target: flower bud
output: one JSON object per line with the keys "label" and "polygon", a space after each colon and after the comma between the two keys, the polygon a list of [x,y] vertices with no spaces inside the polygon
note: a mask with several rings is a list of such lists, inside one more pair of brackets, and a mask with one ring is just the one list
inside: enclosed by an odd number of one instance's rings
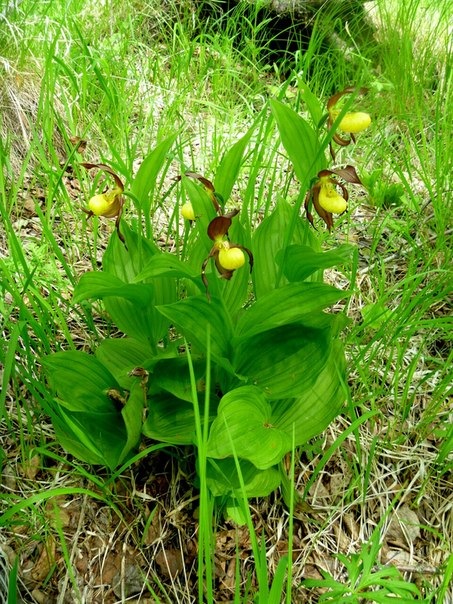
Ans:
{"label": "flower bud", "polygon": [[187,202],[182,206],[181,211],[182,215],[184,219],[191,221],[195,220],[195,214],[191,202]]}
{"label": "flower bud", "polygon": [[218,260],[220,264],[224,269],[229,270],[234,270],[243,266],[245,262],[245,257],[243,252],[241,248],[235,247],[230,247],[222,246],[219,251]]}
{"label": "flower bud", "polygon": [[371,123],[371,118],[368,113],[360,112],[353,112],[351,113],[346,113],[342,120],[340,122],[338,129],[344,132],[352,134],[358,133],[368,128]]}
{"label": "flower bud", "polygon": [[347,202],[336,190],[332,183],[328,182],[326,183],[322,183],[319,192],[318,201],[320,206],[326,211],[331,213],[340,214],[347,210]]}

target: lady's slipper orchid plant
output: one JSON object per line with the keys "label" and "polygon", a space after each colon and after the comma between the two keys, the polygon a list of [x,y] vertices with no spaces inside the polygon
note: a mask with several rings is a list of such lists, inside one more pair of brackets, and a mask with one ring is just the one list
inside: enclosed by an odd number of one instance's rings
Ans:
{"label": "lady's slipper orchid plant", "polygon": [[241,267],[245,264],[245,256],[244,252],[248,254],[250,269],[251,273],[253,266],[253,256],[251,251],[243,246],[230,242],[228,238],[228,231],[232,223],[232,218],[238,214],[239,210],[236,209],[225,215],[214,218],[210,223],[207,231],[209,238],[215,242],[208,256],[204,261],[202,267],[202,279],[205,286],[208,299],[210,299],[207,280],[205,271],[210,258],[214,258],[215,265],[221,277],[227,280],[230,280],[235,270]]}
{"label": "lady's slipper orchid plant", "polygon": [[[336,131],[333,137],[333,141],[341,146],[347,146],[352,142],[357,142],[354,135],[368,128],[371,123],[371,118],[369,114],[364,112],[348,112],[342,118],[338,126],[338,130],[350,135],[349,138],[342,138]],[[335,107],[338,102],[344,95],[351,94],[355,92],[359,95],[363,95],[368,92],[368,88],[361,88],[357,90],[353,87],[349,87],[344,90],[332,96],[327,102],[328,118],[327,124],[330,129],[340,113]],[[330,144],[330,152],[333,160],[335,160],[335,153],[331,142]]]}
{"label": "lady's slipper orchid plant", "polygon": [[88,170],[95,168],[108,173],[113,177],[116,186],[112,189],[100,194],[95,195],[91,197],[88,203],[88,209],[83,208],[83,211],[88,214],[88,218],[94,216],[101,216],[107,218],[115,218],[115,224],[118,236],[123,243],[125,242],[124,238],[119,228],[124,202],[122,194],[124,190],[124,184],[115,172],[106,164],[81,163],[80,165]]}
{"label": "lady's slipper orchid plant", "polygon": [[[362,184],[353,166],[347,165],[344,169],[324,170],[320,171],[317,176],[318,179],[311,188],[306,195],[304,204],[307,218],[314,227],[314,221],[313,216],[309,210],[309,202],[311,200],[316,211],[326,224],[330,231],[333,226],[333,219],[332,214],[343,214],[347,209],[348,191],[343,183],[331,177],[334,175],[338,176],[348,183],[355,184]],[[341,194],[338,192],[337,187],[341,188]]]}

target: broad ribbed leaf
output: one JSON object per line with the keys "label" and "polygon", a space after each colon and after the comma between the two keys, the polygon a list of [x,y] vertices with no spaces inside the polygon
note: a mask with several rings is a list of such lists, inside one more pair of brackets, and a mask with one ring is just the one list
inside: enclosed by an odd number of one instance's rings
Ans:
{"label": "broad ribbed leaf", "polygon": [[132,303],[143,307],[149,305],[153,296],[154,287],[146,284],[131,284],[125,283],[113,275],[103,272],[89,272],[82,275],[74,291],[74,302],[77,303],[87,299],[103,299],[107,297],[121,297],[128,300]]}
{"label": "broad ribbed leaf", "polygon": [[188,279],[197,280],[200,276],[200,270],[196,271],[186,263],[180,260],[172,254],[166,253],[162,253],[160,254],[155,254],[146,264],[143,270],[135,277],[135,281],[138,282],[148,279],[159,277],[190,278]]}
{"label": "broad ribbed leaf", "polygon": [[80,351],[66,351],[56,353],[46,357],[42,361],[50,382],[66,409],[73,411],[90,413],[94,415],[110,414],[116,409],[113,401],[107,394],[108,390],[121,388],[114,377],[95,357]]}
{"label": "broad ribbed leaf", "polygon": [[158,174],[164,163],[167,154],[176,139],[177,134],[173,134],[156,146],[147,156],[143,161],[132,183],[131,192],[138,201],[144,214],[149,215],[151,206],[152,193],[155,187]]}
{"label": "broad ribbed leaf", "polygon": [[196,345],[201,351],[205,351],[207,344],[208,326],[210,326],[211,342],[211,354],[216,361],[222,363],[224,367],[229,367],[229,359],[231,355],[230,343],[232,336],[232,329],[231,320],[220,299],[214,298],[209,302],[205,296],[201,295],[181,300],[175,304],[158,307],[158,310],[174,324],[189,342]]}
{"label": "broad ribbed leaf", "polygon": [[99,298],[103,300],[106,309],[116,326],[124,333],[139,340],[158,340],[166,330],[168,323],[162,321],[162,316],[154,309],[155,299],[158,295],[156,288],[153,284],[133,284],[125,283],[109,273],[100,272],[98,273],[88,273],[82,276],[76,288],[74,296],[75,302],[90,298]]}
{"label": "broad ribbed leaf", "polygon": [[352,263],[351,262],[355,247],[348,244],[342,244],[333,250],[322,252],[316,252],[311,247],[303,245],[292,245],[287,248],[285,256],[281,250],[277,255],[276,260],[279,265],[284,261],[283,272],[286,278],[291,282],[304,280],[318,270],[323,270],[335,266]]}
{"label": "broad ribbed leaf", "polygon": [[175,444],[193,444],[195,436],[195,424],[193,403],[181,400],[168,393],[161,392],[151,397],[148,403],[148,415],[143,427],[143,434],[148,437],[164,442]]}
{"label": "broad ribbed leaf", "polygon": [[309,125],[307,121],[295,112],[294,110],[275,99],[271,99],[270,103],[273,116],[276,120],[282,143],[293,165],[295,173],[301,184],[305,184],[307,188],[310,181],[320,171],[326,167],[326,161],[323,151],[318,157],[318,153],[320,146],[316,131]]}
{"label": "broad ribbed leaf", "polygon": [[114,469],[121,459],[128,453],[127,449],[132,441],[128,439],[128,434],[120,408],[121,403],[114,399],[113,393],[126,400],[127,396],[110,372],[94,357],[79,351],[70,351],[54,354],[42,360],[51,385],[56,392],[59,406],[54,422],[60,442],[69,452],[90,463],[99,463]]}
{"label": "broad ribbed leaf", "polygon": [[292,283],[272,291],[262,297],[243,314],[236,328],[236,335],[242,337],[248,337],[283,325],[300,321],[308,315],[319,312],[343,298],[348,294],[329,285],[320,283]]}
{"label": "broad ribbed leaf", "polygon": [[[170,358],[156,359],[152,366],[152,377],[150,377],[150,393],[153,394],[163,390],[167,391],[179,399],[192,402],[192,395],[189,366],[186,355],[180,355]],[[196,381],[200,380],[205,374],[206,366],[206,359],[200,360],[192,356],[192,362]]]}
{"label": "broad ribbed leaf", "polygon": [[150,359],[154,357],[154,353],[151,347],[147,342],[136,340],[132,338],[112,338],[103,340],[96,350],[95,355],[98,360],[112,373],[122,388],[129,390],[131,385],[137,379],[128,375],[134,368],[141,367],[148,363]]}
{"label": "broad ribbed leaf", "polygon": [[[297,222],[290,243],[297,244],[310,244],[314,247],[318,245],[309,229],[309,225],[298,216],[294,217],[293,208],[285,201],[281,200],[277,204],[272,214],[265,219],[255,231],[252,242],[252,249],[255,259],[252,275],[257,299],[276,288],[277,276],[280,271],[276,261],[277,253],[285,246],[286,232],[293,219]],[[283,275],[279,282],[279,286],[283,286],[287,281]]]}
{"label": "broad ribbed leaf", "polygon": [[328,361],[321,371],[312,387],[306,390],[300,398],[289,400],[279,400],[271,401],[272,410],[270,422],[281,430],[291,435],[294,427],[295,433],[295,445],[300,446],[324,430],[340,412],[346,398],[345,387],[345,359],[342,344],[335,341]]}
{"label": "broad ribbed leaf", "polygon": [[258,386],[268,399],[274,399],[301,396],[313,385],[324,367],[330,353],[331,339],[331,329],[315,329],[299,324],[290,324],[241,340],[236,349],[234,364],[237,374],[243,376],[247,383]]}
{"label": "broad ribbed leaf", "polygon": [[231,391],[222,398],[219,405],[216,418],[211,426],[207,453],[209,457],[218,458],[230,457],[235,453],[239,458],[247,460],[252,463],[259,469],[266,469],[278,463],[286,452],[291,448],[292,437],[271,424],[272,407],[259,389],[252,386],[246,386]]}
{"label": "broad ribbed leaf", "polygon": [[133,283],[136,277],[143,269],[150,259],[156,254],[161,253],[155,244],[133,231],[126,223],[121,223],[121,231],[124,235],[127,248],[114,233],[110,239],[109,243],[103,257],[102,263],[104,271],[117,277],[127,283]]}
{"label": "broad ribbed leaf", "polygon": [[167,277],[154,277],[151,284],[139,284],[133,283],[138,275],[144,268],[151,258],[162,253],[154,244],[124,225],[122,231],[126,239],[127,249],[117,237],[111,237],[108,247],[103,257],[103,265],[105,272],[133,285],[146,286],[152,294],[152,299],[143,308],[139,308],[124,297],[116,297],[104,298],[104,304],[107,311],[111,316],[116,325],[126,334],[140,340],[148,339],[156,343],[165,336],[168,328],[168,323],[161,314],[156,311],[155,305],[171,303],[176,300],[176,284],[175,279]]}
{"label": "broad ribbed leaf", "polygon": [[100,421],[98,416],[93,417],[90,413],[77,413],[60,408],[61,421],[54,424],[58,441],[69,453],[86,462],[106,466],[113,470],[117,467],[127,438],[124,423],[119,414],[105,414]]}
{"label": "broad ribbed leaf", "polygon": [[141,379],[136,376],[135,382],[131,388],[126,403],[121,411],[126,431],[126,438],[124,444],[117,461],[117,465],[125,461],[130,454],[139,444],[141,437],[143,422],[143,412],[146,400],[146,384],[141,383]]}
{"label": "broad ribbed leaf", "polygon": [[[221,497],[236,494],[242,498],[241,486],[234,459],[224,459],[216,460],[208,458],[206,482],[213,495]],[[240,460],[241,473],[245,486],[245,493],[247,497],[265,497],[277,489],[281,481],[281,476],[279,470],[273,467],[263,470],[259,470],[252,464],[244,460]]]}
{"label": "broad ribbed leaf", "polygon": [[244,153],[251,136],[255,127],[255,123],[240,140],[238,140],[224,155],[218,167],[214,180],[214,184],[216,192],[220,193],[225,203],[230,198],[231,192],[239,173]]}
{"label": "broad ribbed leaf", "polygon": [[104,307],[114,323],[118,327],[120,331],[129,336],[138,340],[158,342],[166,332],[168,323],[165,324],[157,323],[155,319],[158,314],[154,309],[152,303],[141,308],[127,300],[119,297],[111,297],[103,299]]}

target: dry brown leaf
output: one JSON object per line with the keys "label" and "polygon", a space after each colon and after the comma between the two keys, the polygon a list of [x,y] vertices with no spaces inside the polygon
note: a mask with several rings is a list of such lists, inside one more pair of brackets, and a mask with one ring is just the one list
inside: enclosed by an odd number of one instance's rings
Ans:
{"label": "dry brown leaf", "polygon": [[353,514],[349,513],[345,513],[341,516],[345,525],[348,529],[353,541],[357,541],[359,538],[359,534],[360,532],[358,524],[354,518]]}
{"label": "dry brown leaf", "polygon": [[82,137],[75,136],[73,137],[68,137],[69,140],[73,146],[77,148],[77,150],[81,155],[85,152],[87,144],[87,140],[80,138]]}
{"label": "dry brown leaf", "polygon": [[143,541],[145,545],[150,545],[155,542],[162,537],[161,512],[160,508],[158,508],[148,512],[147,516],[148,518],[150,514],[154,514],[152,520],[150,524],[147,528]]}
{"label": "dry brown leaf", "polygon": [[382,562],[385,564],[392,564],[397,567],[403,566],[407,566],[412,563],[413,563],[413,559],[409,552],[398,549],[383,548],[382,555]]}
{"label": "dry brown leaf", "polygon": [[49,597],[39,589],[34,589],[31,594],[35,601],[39,604],[48,604],[49,602]]}
{"label": "dry brown leaf", "polygon": [[22,467],[22,475],[31,480],[35,479],[37,475],[41,468],[41,459],[39,455],[35,455],[26,461]]}
{"label": "dry brown leaf", "polygon": [[403,505],[392,513],[391,519],[385,537],[386,542],[394,544],[405,549],[412,546],[416,539],[420,537],[420,523],[417,514],[407,505]]}
{"label": "dry brown leaf", "polygon": [[181,572],[184,567],[184,560],[181,551],[177,549],[173,548],[169,548],[164,550],[160,550],[156,556],[155,555],[155,560],[164,576],[170,577],[174,578]]}
{"label": "dry brown leaf", "polygon": [[337,524],[333,524],[332,528],[333,528],[337,541],[339,550],[343,552],[348,551],[351,544],[351,540],[345,531]]}
{"label": "dry brown leaf", "polygon": [[226,567],[225,570],[224,575],[221,580],[221,582],[227,590],[234,590],[236,583],[236,559],[232,559],[226,563]]}
{"label": "dry brown leaf", "polygon": [[318,580],[323,578],[317,567],[313,564],[307,564],[304,566],[303,577],[305,579],[314,579]]}
{"label": "dry brown leaf", "polygon": [[144,586],[144,577],[142,572],[136,564],[128,560],[124,565],[124,568],[121,568],[114,577],[112,583],[112,587],[115,594],[118,598],[123,596],[128,597],[141,592]]}
{"label": "dry brown leaf", "polygon": [[121,554],[111,551],[104,559],[100,573],[100,579],[99,583],[105,583],[111,585],[115,576],[116,576],[121,567]]}
{"label": "dry brown leaf", "polygon": [[65,507],[64,507],[67,502],[66,497],[61,496],[50,499],[46,504],[45,509],[46,516],[49,520],[52,526],[60,526],[66,528],[70,525],[71,517],[69,510]]}
{"label": "dry brown leaf", "polygon": [[55,562],[55,554],[56,548],[54,539],[50,536],[45,543],[41,547],[40,554],[30,573],[30,578],[37,583],[44,581],[49,574]]}

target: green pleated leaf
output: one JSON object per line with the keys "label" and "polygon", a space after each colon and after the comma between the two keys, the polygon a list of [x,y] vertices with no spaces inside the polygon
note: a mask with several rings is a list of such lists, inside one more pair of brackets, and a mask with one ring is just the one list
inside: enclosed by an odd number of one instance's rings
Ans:
{"label": "green pleated leaf", "polygon": [[176,138],[177,134],[172,134],[153,149],[143,161],[132,183],[131,192],[140,204],[141,209],[145,215],[149,215],[151,208],[151,202],[159,171],[161,170],[167,155]]}
{"label": "green pleated leaf", "polygon": [[[234,459],[222,459],[216,460],[208,458],[208,462],[206,474],[206,480],[208,487],[214,496],[223,497],[236,494],[242,498],[242,493],[241,486]],[[280,471],[276,468],[268,468],[264,470],[259,470],[252,464],[244,460],[240,460],[241,475],[245,484],[245,492],[247,497],[265,497],[277,489],[281,481]]]}
{"label": "green pleated leaf", "polygon": [[102,263],[104,271],[119,278],[126,283],[133,283],[138,275],[153,256],[157,254],[161,253],[159,249],[155,244],[134,231],[125,223],[121,223],[121,231],[125,238],[126,247],[114,233],[111,237],[108,245],[103,257]]}
{"label": "green pleated leaf", "polygon": [[101,422],[88,413],[75,413],[62,408],[59,410],[60,421],[53,420],[57,440],[65,450],[79,459],[91,464],[106,466],[113,470],[117,467],[127,438],[124,424],[119,414],[105,414]]}
{"label": "green pleated leaf", "polygon": [[172,254],[166,253],[162,253],[160,254],[155,254],[146,264],[143,270],[139,272],[135,279],[136,282],[157,277],[163,277],[188,278],[194,280],[198,280],[200,277],[200,270],[195,270],[186,263],[180,260]]}
{"label": "green pleated leaf", "polygon": [[312,178],[316,176],[318,172],[326,168],[326,160],[323,152],[318,156],[320,145],[316,131],[309,125],[307,121],[286,105],[275,99],[270,100],[271,110],[277,124],[282,143],[293,165],[295,173],[301,184],[305,183],[307,188]]}
{"label": "green pleated leaf", "polygon": [[154,357],[154,353],[151,347],[147,342],[136,340],[132,338],[112,338],[103,340],[96,350],[95,355],[98,360],[112,373],[122,388],[129,390],[131,385],[137,379],[128,375],[134,368],[143,367]]}
{"label": "green pleated leaf", "polygon": [[66,415],[61,409],[61,417],[59,421],[54,417],[52,421],[55,432],[56,439],[60,445],[65,451],[82,461],[92,465],[108,465],[105,460],[101,452],[87,437],[85,429],[72,421],[69,415]]}
{"label": "green pleated leaf", "polygon": [[141,308],[135,305],[125,297],[104,297],[104,306],[119,329],[131,337],[141,340],[148,339],[156,343],[166,335],[168,327],[168,321],[156,310],[155,305],[171,303],[176,300],[176,282],[174,278],[166,277],[157,277],[150,279],[150,283],[134,283],[138,274],[140,274],[152,257],[163,254],[154,244],[124,225],[122,231],[126,239],[127,249],[121,242],[118,237],[111,237],[108,247],[103,257],[103,267],[106,273],[114,276],[131,285],[148,288],[151,297],[149,302]]}
{"label": "green pleated leaf", "polygon": [[294,425],[295,445],[300,446],[327,428],[333,419],[340,413],[346,398],[345,387],[345,361],[343,348],[340,342],[334,342],[330,356],[326,364],[318,375],[313,385],[304,392],[303,396],[296,399],[271,401],[272,410],[270,422],[288,434],[292,434]]}
{"label": "green pleated leaf", "polygon": [[[252,249],[255,259],[252,275],[257,299],[275,288],[277,283],[277,276],[281,271],[276,261],[277,253],[285,246],[286,233],[292,220],[296,219],[296,223],[290,244],[309,244],[314,247],[318,245],[309,229],[309,225],[298,216],[294,217],[294,210],[286,201],[280,200],[271,215],[264,220],[255,231],[252,242]],[[279,286],[283,286],[288,281],[283,275],[279,282]]]}
{"label": "green pleated leaf", "polygon": [[116,297],[108,297],[103,300],[104,306],[111,319],[121,332],[137,340],[158,342],[166,331],[166,326],[162,326],[159,330],[155,320],[156,311],[154,313],[152,303],[141,308],[135,304],[124,298]]}
{"label": "green pleated leaf", "polygon": [[77,303],[87,299],[103,299],[107,297],[120,297],[142,307],[150,304],[152,299],[154,290],[153,286],[146,284],[131,284],[125,283],[113,275],[103,272],[89,272],[82,275],[74,291],[74,302]]}
{"label": "green pleated leaf", "polygon": [[219,405],[216,418],[211,427],[209,436],[207,453],[209,457],[218,458],[223,458],[231,456],[235,453],[239,458],[247,460],[252,463],[259,469],[266,469],[278,463],[291,446],[291,436],[280,430],[270,423],[272,408],[270,404],[259,389],[252,386],[246,386],[231,391],[222,398]]}
{"label": "green pleated leaf", "polygon": [[320,283],[292,283],[270,292],[263,296],[242,315],[236,327],[236,336],[248,337],[283,325],[300,321],[308,315],[319,312],[343,298],[349,294],[328,285]]}
{"label": "green pleated leaf", "polygon": [[208,328],[210,325],[211,343],[211,351],[212,357],[226,368],[230,367],[229,359],[231,355],[230,343],[232,336],[232,327],[230,317],[220,299],[213,297],[209,302],[204,294],[181,300],[171,305],[161,306],[157,309],[174,324],[189,342],[197,346],[200,351],[206,351]]}
{"label": "green pleated leaf", "polygon": [[206,257],[211,249],[213,244],[207,233],[208,227],[211,220],[217,216],[215,208],[211,199],[204,188],[204,187],[187,177],[182,177],[183,186],[192,205],[196,218],[196,222],[197,234],[203,243],[206,253],[203,255]]}
{"label": "green pleated leaf", "polygon": [[220,193],[225,204],[229,198],[233,187],[237,179],[242,162],[244,153],[248,143],[255,128],[255,123],[240,140],[238,140],[224,155],[218,167],[214,180],[214,184],[216,192]]}
{"label": "green pleated leaf", "polygon": [[[191,402],[192,398],[191,382],[188,361],[186,355],[162,359],[156,359],[152,366],[152,376],[150,379],[150,394],[157,393],[162,389],[172,394],[179,399]],[[205,374],[206,366],[206,360],[194,358],[192,354],[192,362],[196,381],[201,380]]]}
{"label": "green pleated leaf", "polygon": [[143,434],[150,438],[163,442],[180,445],[193,443],[195,436],[195,423],[193,403],[182,400],[168,393],[160,392],[148,400],[148,415],[143,427]]}
{"label": "green pleated leaf", "polygon": [[43,359],[43,364],[51,385],[56,392],[58,407],[54,424],[60,442],[69,452],[90,463],[98,463],[114,468],[125,454],[128,441],[128,434],[121,411],[121,404],[119,398],[126,401],[127,393],[123,391],[111,373],[94,357],[78,351],[70,351],[54,354]]}
{"label": "green pleated leaf", "polygon": [[274,399],[300,396],[313,385],[328,359],[331,345],[331,329],[313,329],[308,326],[299,324],[291,324],[280,327],[240,340],[235,349],[234,365],[238,374],[249,384],[258,386],[268,399]]}
{"label": "green pleated leaf", "polygon": [[126,403],[122,409],[121,414],[123,418],[126,434],[126,438],[116,463],[118,465],[126,460],[133,450],[137,448],[141,438],[143,422],[143,411],[145,406],[146,394],[146,385],[141,383],[140,378],[136,377],[135,381],[130,390]]}
{"label": "green pleated leaf", "polygon": [[110,414],[115,408],[115,404],[107,393],[110,389],[120,389],[119,385],[112,374],[95,357],[80,351],[66,351],[52,354],[44,358],[42,362],[51,385],[67,410],[90,413],[94,415]]}
{"label": "green pleated leaf", "polygon": [[281,250],[277,253],[276,260],[279,265],[283,263],[283,272],[286,278],[291,282],[304,280],[318,270],[322,270],[336,266],[351,263],[354,251],[354,246],[347,244],[342,244],[333,250],[322,252],[316,252],[311,247],[303,245],[290,245],[286,250],[286,254]]}

